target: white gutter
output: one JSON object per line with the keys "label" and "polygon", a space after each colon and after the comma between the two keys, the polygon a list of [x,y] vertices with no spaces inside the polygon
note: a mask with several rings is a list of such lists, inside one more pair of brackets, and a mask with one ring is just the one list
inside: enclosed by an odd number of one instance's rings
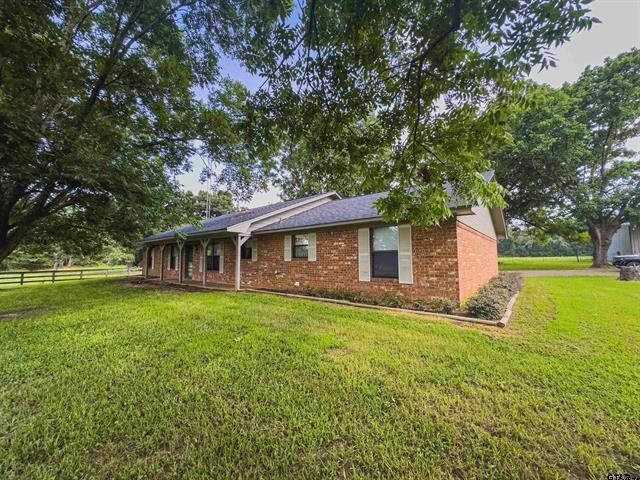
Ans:
{"label": "white gutter", "polygon": [[[335,226],[340,226],[353,225],[367,223],[384,223],[384,220],[382,216],[374,216],[376,217],[371,217],[321,224],[316,224],[292,227],[287,227],[276,229],[271,229],[262,231],[258,230],[253,230],[252,235],[259,235],[282,232],[308,230],[313,229],[334,227]],[[474,214],[470,207],[461,207],[454,210],[454,216],[468,215],[472,215]]]}

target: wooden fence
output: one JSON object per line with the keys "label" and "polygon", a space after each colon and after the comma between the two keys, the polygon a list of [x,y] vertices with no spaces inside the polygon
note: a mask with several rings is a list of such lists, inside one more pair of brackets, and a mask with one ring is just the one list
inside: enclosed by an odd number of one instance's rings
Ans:
{"label": "wooden fence", "polygon": [[22,271],[0,271],[0,285],[22,285],[30,283],[36,283],[57,282],[73,280],[80,280],[92,278],[123,276],[138,276],[142,274],[142,269],[138,267],[133,268],[80,269],[48,270]]}

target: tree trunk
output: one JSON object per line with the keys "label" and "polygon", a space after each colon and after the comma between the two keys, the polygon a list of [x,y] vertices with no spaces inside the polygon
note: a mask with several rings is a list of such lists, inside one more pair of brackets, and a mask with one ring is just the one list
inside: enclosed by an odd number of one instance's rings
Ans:
{"label": "tree trunk", "polygon": [[10,239],[4,242],[0,242],[0,262],[4,261],[17,247],[18,243],[15,239]]}
{"label": "tree trunk", "polygon": [[593,223],[589,225],[589,233],[592,241],[593,251],[593,262],[592,266],[595,268],[603,268],[608,266],[608,251],[613,235],[618,229],[620,225],[614,225],[603,222],[598,223]]}
{"label": "tree trunk", "polygon": [[599,243],[595,242],[593,246],[593,262],[592,266],[597,268],[606,267],[608,264],[608,250],[610,242],[603,243]]}

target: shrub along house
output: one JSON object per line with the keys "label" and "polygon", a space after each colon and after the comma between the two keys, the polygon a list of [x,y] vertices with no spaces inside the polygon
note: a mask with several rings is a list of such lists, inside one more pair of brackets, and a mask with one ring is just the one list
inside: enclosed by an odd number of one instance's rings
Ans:
{"label": "shrub along house", "polygon": [[[144,277],[204,285],[291,291],[299,291],[324,289],[357,292],[373,297],[390,292],[411,300],[423,298],[445,298],[459,302],[465,300],[497,273],[497,240],[504,237],[506,230],[501,208],[488,208],[453,200],[449,204],[455,216],[438,226],[426,229],[408,224],[386,225],[373,204],[386,193],[374,194],[342,199],[335,191],[220,216],[204,221],[200,228],[189,226],[182,228],[179,242],[175,231],[169,231],[147,237],[140,242],[144,248]],[[485,176],[490,182],[494,175],[490,173]]]}

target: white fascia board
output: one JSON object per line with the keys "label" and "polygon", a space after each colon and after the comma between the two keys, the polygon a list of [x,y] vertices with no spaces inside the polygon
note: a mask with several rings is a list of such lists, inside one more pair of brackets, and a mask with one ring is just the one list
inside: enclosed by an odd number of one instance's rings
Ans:
{"label": "white fascia board", "polygon": [[506,223],[503,212],[502,208],[498,207],[494,207],[489,209],[491,217],[493,222],[496,235],[498,240],[505,239],[507,238],[507,230]]}
{"label": "white fascia board", "polygon": [[458,216],[475,215],[471,206],[465,206],[463,207],[457,207],[453,209],[452,209],[455,216]]}
{"label": "white fascia board", "polygon": [[[185,238],[181,241],[187,242],[205,238],[217,239],[226,238],[230,235],[226,230],[213,230],[211,231],[199,231],[195,233],[185,235]],[[141,240],[135,243],[136,246],[171,244],[175,244],[179,239],[175,236],[146,240]]]}
{"label": "white fascia board", "polygon": [[316,207],[327,202],[332,201],[332,196],[339,200],[340,196],[335,192],[328,192],[291,206],[285,207],[267,214],[242,222],[227,227],[228,232],[247,234],[251,234],[252,231],[257,229],[290,217]]}
{"label": "white fascia board", "polygon": [[[277,229],[272,229],[264,231],[254,231],[254,235],[263,235],[281,232],[300,231],[323,228],[352,225],[367,224],[376,224],[387,225],[382,216],[378,216],[374,217],[365,218],[320,224],[317,224],[293,227],[289,227]],[[473,212],[470,207],[466,207],[462,208],[451,209],[455,215],[473,215]]]}

